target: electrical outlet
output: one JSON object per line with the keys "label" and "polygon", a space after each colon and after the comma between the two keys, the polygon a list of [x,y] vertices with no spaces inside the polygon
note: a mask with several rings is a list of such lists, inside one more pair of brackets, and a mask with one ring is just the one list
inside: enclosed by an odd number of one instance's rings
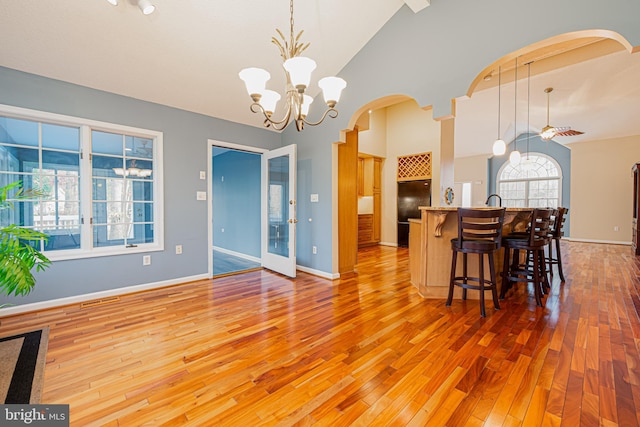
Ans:
{"label": "electrical outlet", "polygon": [[617,232],[618,230],[619,232],[619,226],[614,226],[613,229],[613,231]]}
{"label": "electrical outlet", "polygon": [[312,252],[313,254],[317,254],[317,248],[316,246],[312,246]]}
{"label": "electrical outlet", "polygon": [[143,258],[143,266],[146,266],[151,265],[151,256],[149,255],[144,255]]}
{"label": "electrical outlet", "polygon": [[178,254],[182,254],[182,245],[176,245],[175,248],[175,253]]}

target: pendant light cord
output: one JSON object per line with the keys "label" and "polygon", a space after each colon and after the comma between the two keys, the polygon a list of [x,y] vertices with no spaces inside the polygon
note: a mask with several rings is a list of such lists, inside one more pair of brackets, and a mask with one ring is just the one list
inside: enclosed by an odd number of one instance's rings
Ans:
{"label": "pendant light cord", "polygon": [[499,66],[499,77],[498,98],[498,122],[497,131],[498,129],[497,139],[500,139],[500,129],[501,101],[501,66]]}
{"label": "pendant light cord", "polygon": [[528,82],[527,91],[527,130],[526,153],[526,158],[528,161],[529,157],[529,148],[530,126],[530,70],[531,62],[527,63],[528,69],[527,84]]}
{"label": "pendant light cord", "polygon": [[515,72],[514,85],[515,83],[514,90],[514,144],[514,151],[517,151],[517,83],[518,69],[517,71],[518,66],[517,57],[515,59]]}

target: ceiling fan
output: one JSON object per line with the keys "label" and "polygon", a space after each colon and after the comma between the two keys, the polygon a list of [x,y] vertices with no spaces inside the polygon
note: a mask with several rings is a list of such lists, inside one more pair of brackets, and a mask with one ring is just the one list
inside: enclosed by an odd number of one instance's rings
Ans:
{"label": "ceiling fan", "polygon": [[584,132],[573,130],[569,127],[558,127],[550,126],[549,121],[549,95],[553,90],[552,86],[543,90],[547,95],[547,125],[541,130],[540,137],[544,140],[549,140],[555,137],[560,136],[573,136],[583,134]]}

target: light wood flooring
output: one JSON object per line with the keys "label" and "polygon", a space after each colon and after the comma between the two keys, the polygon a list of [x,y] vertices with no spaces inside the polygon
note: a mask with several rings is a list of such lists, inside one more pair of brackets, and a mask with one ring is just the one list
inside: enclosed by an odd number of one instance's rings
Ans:
{"label": "light wood flooring", "polygon": [[0,335],[47,325],[51,326],[42,402],[70,404],[72,426],[136,426],[140,425],[249,426],[271,425],[362,426],[638,426],[640,422],[640,299],[639,264],[628,246],[563,242],[566,283],[560,284],[556,275],[545,308],[537,308],[531,294],[524,287],[510,293],[497,312],[489,301],[486,318],[480,318],[477,300],[455,300],[449,309],[442,300],[423,300],[409,281],[408,250],[383,247],[369,247],[360,252],[357,276],[334,282],[302,273],[295,281],[264,270],[121,297],[119,302],[86,309],[72,306],[0,319]]}
{"label": "light wood flooring", "polygon": [[216,277],[232,274],[242,271],[257,269],[261,267],[260,263],[226,253],[217,250],[213,250],[213,276]]}

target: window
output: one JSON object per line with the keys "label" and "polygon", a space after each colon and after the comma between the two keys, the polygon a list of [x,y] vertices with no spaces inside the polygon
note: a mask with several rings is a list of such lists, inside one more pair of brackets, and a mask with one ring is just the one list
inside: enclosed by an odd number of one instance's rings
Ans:
{"label": "window", "polygon": [[47,242],[36,242],[50,259],[66,259],[163,249],[161,216],[162,208],[161,173],[162,133],[51,114],[0,105],[0,187],[16,181],[22,181],[24,187],[41,193],[36,200],[13,200],[13,208],[0,211],[0,227],[14,223],[44,232],[50,237]]}
{"label": "window", "polygon": [[528,159],[524,159],[514,167],[508,161],[503,165],[498,174],[497,188],[503,202],[503,206],[510,207],[559,207],[561,198],[561,170],[555,159],[540,153],[528,153]]}

